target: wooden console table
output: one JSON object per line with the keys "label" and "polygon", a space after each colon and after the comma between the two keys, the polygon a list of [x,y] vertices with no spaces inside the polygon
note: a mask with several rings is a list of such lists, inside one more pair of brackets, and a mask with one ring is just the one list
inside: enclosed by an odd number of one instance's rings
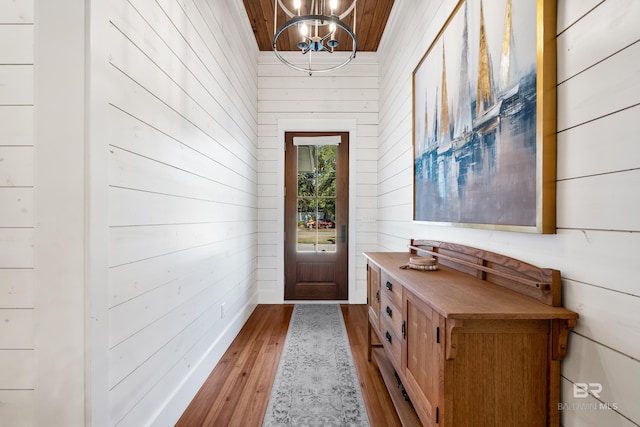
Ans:
{"label": "wooden console table", "polygon": [[[365,252],[367,260],[369,320],[369,359],[374,356],[387,385],[403,425],[446,426],[559,426],[560,364],[567,350],[567,335],[576,324],[577,314],[561,307],[560,274],[557,270],[539,268],[512,258],[466,246],[436,241],[416,240],[410,242],[410,251],[404,253],[390,252]],[[423,271],[401,268],[407,265],[410,257],[418,255],[437,258],[438,271]]]}

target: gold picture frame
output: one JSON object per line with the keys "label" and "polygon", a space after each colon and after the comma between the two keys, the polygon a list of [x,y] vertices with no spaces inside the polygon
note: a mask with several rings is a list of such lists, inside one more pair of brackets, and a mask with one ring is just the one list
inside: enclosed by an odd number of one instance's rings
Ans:
{"label": "gold picture frame", "polygon": [[536,233],[555,233],[556,133],[556,0],[539,0],[535,3],[506,0],[461,0],[413,72],[413,91],[414,221],[453,226]]}

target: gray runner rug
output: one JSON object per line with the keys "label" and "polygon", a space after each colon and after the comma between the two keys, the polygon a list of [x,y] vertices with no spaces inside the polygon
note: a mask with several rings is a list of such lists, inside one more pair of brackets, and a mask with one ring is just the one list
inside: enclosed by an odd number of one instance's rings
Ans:
{"label": "gray runner rug", "polygon": [[369,423],[344,323],[340,306],[333,304],[302,304],[295,306],[263,423],[263,427],[288,426],[369,426]]}

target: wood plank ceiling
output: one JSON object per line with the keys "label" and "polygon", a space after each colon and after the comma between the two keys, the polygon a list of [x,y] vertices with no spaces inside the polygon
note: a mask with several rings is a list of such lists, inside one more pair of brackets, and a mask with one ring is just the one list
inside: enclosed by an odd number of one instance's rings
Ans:
{"label": "wood plank ceiling", "polygon": [[[358,51],[376,51],[395,0],[357,0],[356,13],[356,35],[358,46]],[[261,51],[272,51],[272,42],[274,34],[274,5],[276,0],[243,0],[258,46]],[[278,50],[282,51],[289,50],[298,50],[296,46],[298,40],[290,40],[286,33],[279,38]],[[347,35],[343,33],[338,39],[340,44],[337,50],[351,50],[351,43]],[[279,9],[278,25],[282,25],[285,21],[286,14]],[[284,4],[293,11],[293,0],[283,0]],[[350,0],[339,0],[340,7],[345,7]],[[346,23],[352,27],[352,16],[345,18]]]}

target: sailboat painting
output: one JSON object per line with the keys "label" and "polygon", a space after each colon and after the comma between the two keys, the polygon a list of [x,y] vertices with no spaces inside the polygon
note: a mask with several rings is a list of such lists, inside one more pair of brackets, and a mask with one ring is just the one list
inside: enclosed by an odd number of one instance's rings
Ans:
{"label": "sailboat painting", "polygon": [[[416,221],[490,229],[544,233],[555,233],[555,37],[555,0],[525,1],[499,0],[461,0],[413,73],[414,217]],[[552,31],[544,31],[545,26],[551,27]]]}

